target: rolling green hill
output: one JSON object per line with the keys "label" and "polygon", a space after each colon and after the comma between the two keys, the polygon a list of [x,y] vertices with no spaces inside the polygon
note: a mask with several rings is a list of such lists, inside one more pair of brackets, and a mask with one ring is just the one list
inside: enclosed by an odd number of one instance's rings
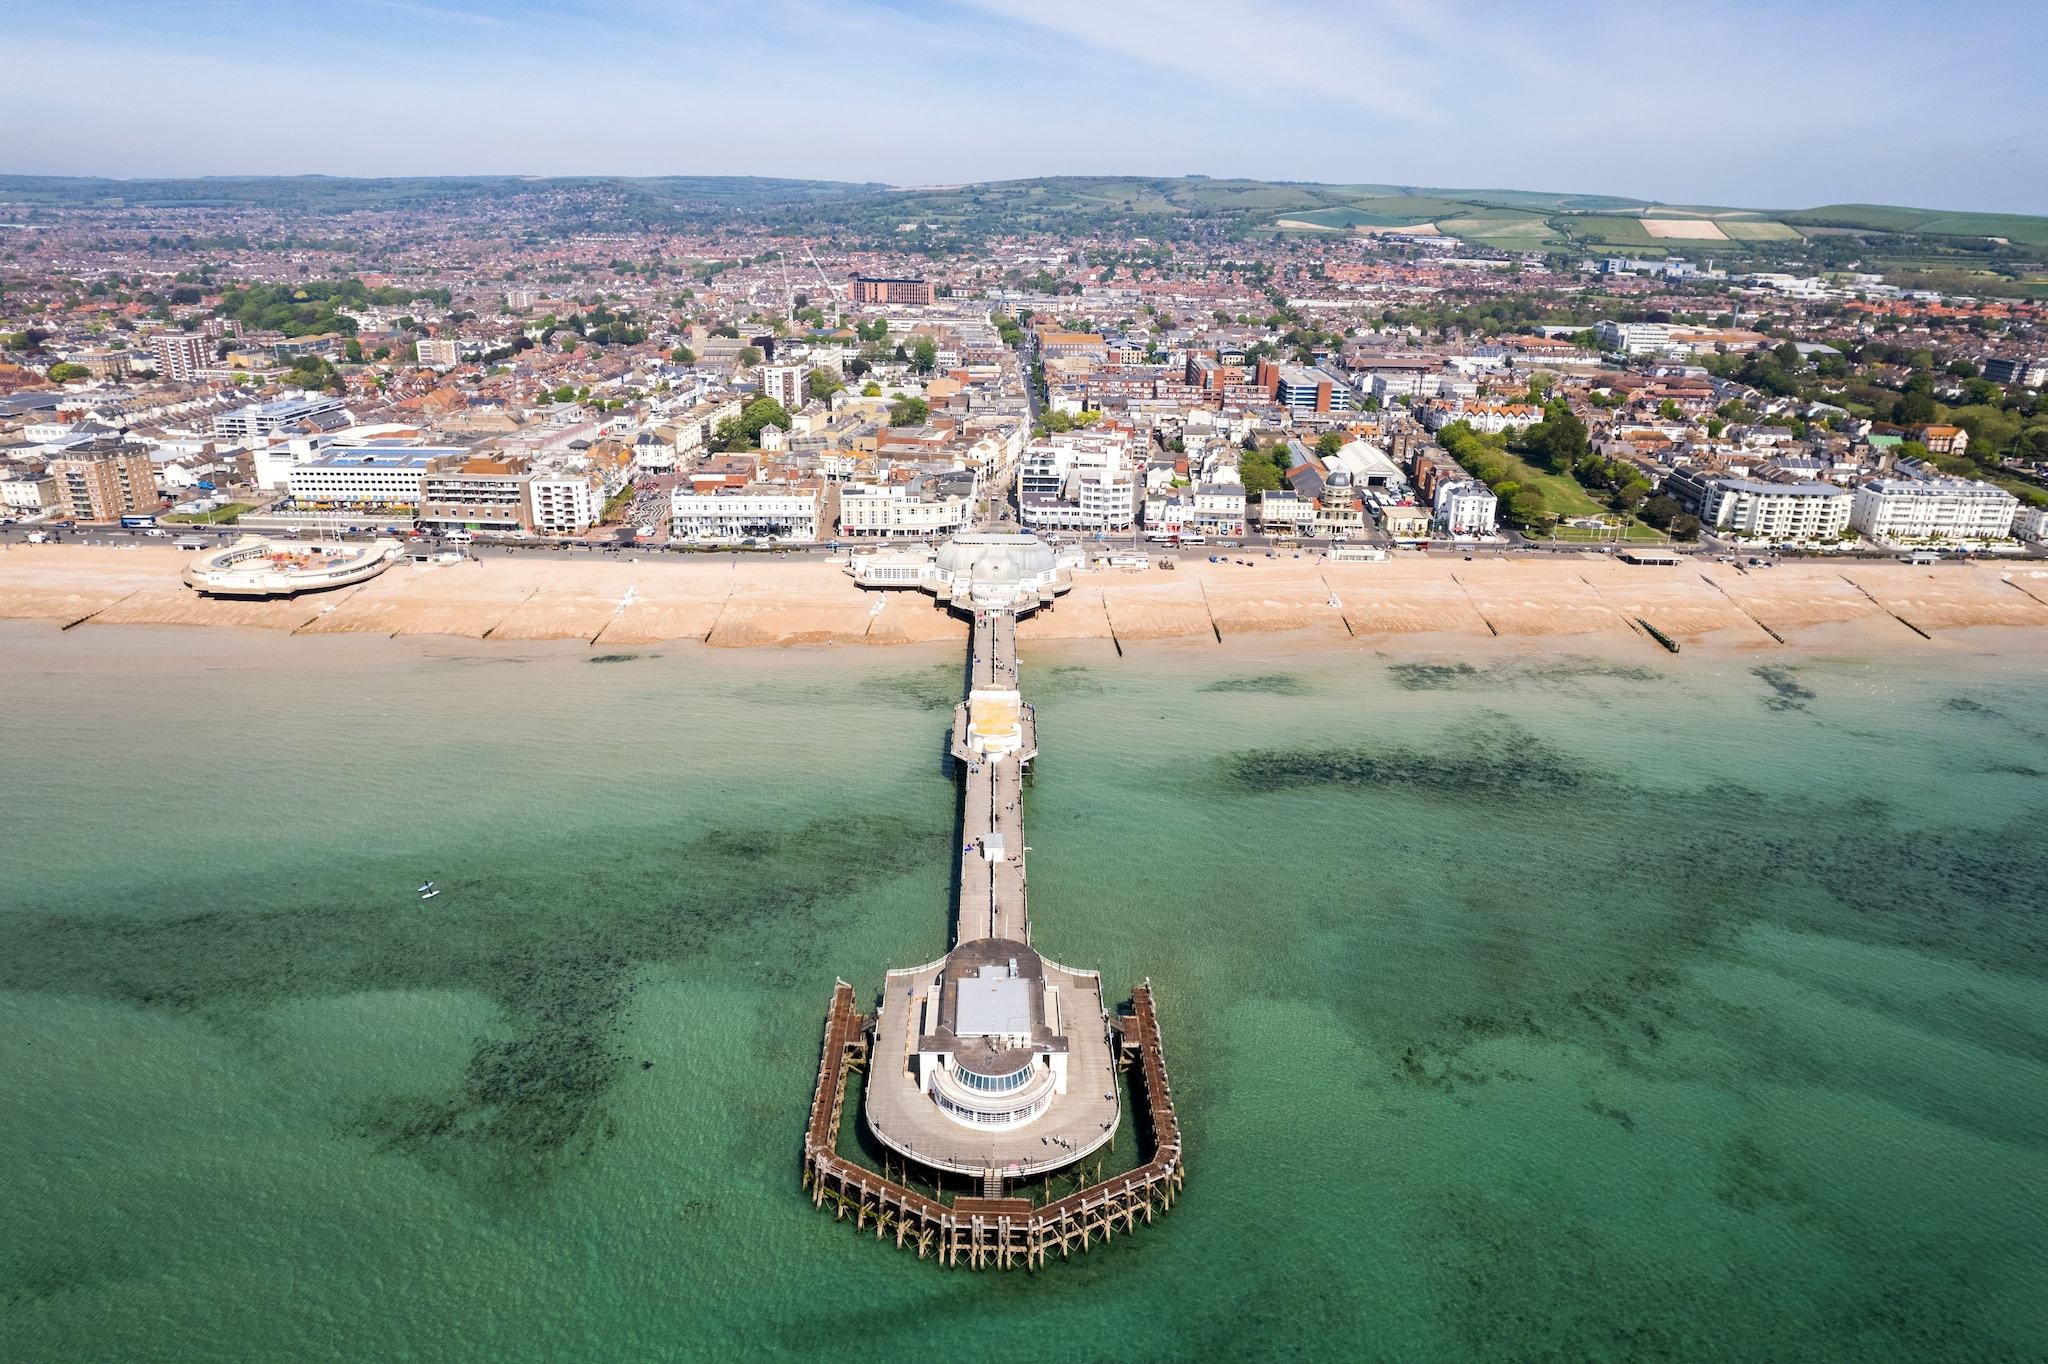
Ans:
{"label": "rolling green hill", "polygon": [[1780,221],[1796,226],[1845,229],[1882,233],[1930,236],[2002,238],[2020,245],[2048,246],[2048,218],[2019,215],[1953,212],[1873,205],[1835,205],[1776,215]]}
{"label": "rolling green hill", "polygon": [[[2048,218],[1855,204],[1786,211],[1662,204],[1613,196],[1493,189],[1451,189],[1379,184],[1343,185],[1202,177],[1067,176],[949,185],[912,186],[756,177],[434,177],[351,179],[320,176],[126,180],[0,175],[0,202],[10,214],[89,212],[117,209],[264,209],[310,215],[475,207],[556,231],[592,226],[663,228],[746,226],[944,253],[972,250],[994,237],[1024,233],[1141,236],[1160,242],[1196,237],[1363,232],[1425,227],[1476,245],[1511,249],[1655,251],[1794,258],[1804,251],[1816,265],[1844,264],[1856,257],[1928,269],[1987,268],[2020,278],[2048,263]],[[1659,219],[1712,220],[1720,235],[1675,235]]]}

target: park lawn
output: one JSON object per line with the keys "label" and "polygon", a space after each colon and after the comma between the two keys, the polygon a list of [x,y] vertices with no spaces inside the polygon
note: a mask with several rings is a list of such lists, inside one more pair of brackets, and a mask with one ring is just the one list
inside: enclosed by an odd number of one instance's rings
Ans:
{"label": "park lawn", "polygon": [[196,524],[222,524],[232,522],[242,514],[254,510],[250,504],[230,503],[210,512],[189,514],[169,514],[159,517],[161,521]]}
{"label": "park lawn", "polygon": [[1560,517],[1602,515],[1609,513],[1611,509],[1596,500],[1573,478],[1543,471],[1510,452],[1503,455],[1512,470],[1511,476],[1521,486],[1535,490],[1543,497],[1548,511]]}
{"label": "park lawn", "polygon": [[1624,527],[1600,529],[1559,525],[1551,530],[1550,539],[1571,543],[1635,542],[1644,543],[1667,543],[1668,535],[1646,524],[1634,523]]}

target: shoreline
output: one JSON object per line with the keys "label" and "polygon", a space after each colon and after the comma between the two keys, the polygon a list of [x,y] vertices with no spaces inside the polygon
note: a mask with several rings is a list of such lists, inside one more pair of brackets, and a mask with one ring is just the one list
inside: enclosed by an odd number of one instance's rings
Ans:
{"label": "shoreline", "polygon": [[[1800,561],[1748,572],[1721,563],[1639,567],[1589,554],[1575,559],[1401,559],[1369,564],[1254,559],[1251,566],[1182,561],[1177,570],[1077,572],[1073,591],[1020,625],[1021,642],[1099,641],[1116,649],[1257,644],[1286,651],[1429,647],[1438,652],[1606,641],[1657,657],[1671,657],[1660,636],[1684,648],[1766,654],[1788,649],[2031,652],[2048,638],[2048,567]],[[554,562],[510,557],[441,565],[399,564],[367,583],[288,599],[245,600],[205,598],[178,580],[189,555],[168,547],[16,546],[0,555],[0,618],[51,621],[63,629],[107,625],[241,627],[295,634],[375,634],[506,641],[578,641],[595,650],[693,641],[718,649],[964,642],[968,626],[917,591],[865,592],[833,564],[810,562]]]}

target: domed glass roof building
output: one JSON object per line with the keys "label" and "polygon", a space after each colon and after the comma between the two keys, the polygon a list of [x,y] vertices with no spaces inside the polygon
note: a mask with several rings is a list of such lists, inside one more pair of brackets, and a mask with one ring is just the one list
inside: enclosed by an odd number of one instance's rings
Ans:
{"label": "domed glass roof building", "polygon": [[942,603],[964,612],[1003,611],[1022,617],[1072,588],[1071,571],[1060,566],[1054,548],[1030,534],[967,533],[953,537],[937,548],[888,549],[851,556],[847,570],[863,588],[918,588],[936,595]]}

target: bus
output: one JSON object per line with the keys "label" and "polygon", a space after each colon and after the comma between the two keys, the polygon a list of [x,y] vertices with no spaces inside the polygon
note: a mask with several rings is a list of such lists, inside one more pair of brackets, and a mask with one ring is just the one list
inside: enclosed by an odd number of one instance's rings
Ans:
{"label": "bus", "polygon": [[152,514],[121,515],[120,524],[122,528],[135,529],[151,527],[156,526],[156,516]]}

